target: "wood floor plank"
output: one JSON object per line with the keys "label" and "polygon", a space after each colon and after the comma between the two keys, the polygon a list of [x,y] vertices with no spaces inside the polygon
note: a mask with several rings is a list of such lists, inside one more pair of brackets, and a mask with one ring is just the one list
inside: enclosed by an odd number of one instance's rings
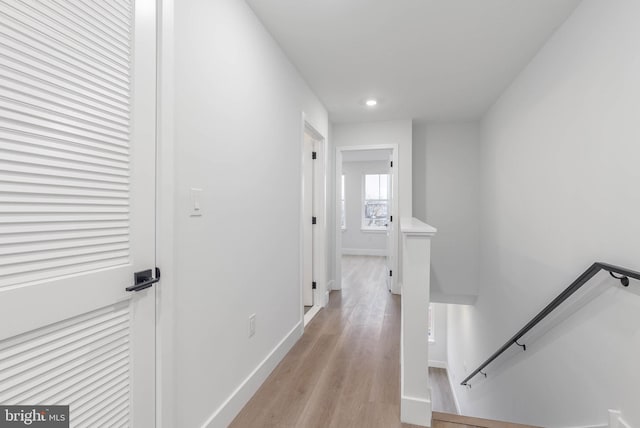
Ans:
{"label": "wood floor plank", "polygon": [[457,427],[469,426],[483,428],[537,428],[532,426],[513,423],[485,419],[466,416],[450,414],[447,413],[433,412],[433,421],[453,423]]}

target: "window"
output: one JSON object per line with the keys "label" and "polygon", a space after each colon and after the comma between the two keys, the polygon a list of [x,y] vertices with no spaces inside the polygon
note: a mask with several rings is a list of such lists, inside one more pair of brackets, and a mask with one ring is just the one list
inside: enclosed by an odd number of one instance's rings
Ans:
{"label": "window", "polygon": [[345,197],[345,178],[344,173],[341,177],[341,229],[344,230],[346,229],[346,218]]}
{"label": "window", "polygon": [[366,174],[364,177],[364,193],[363,210],[362,229],[383,230],[386,228],[389,211],[389,196],[388,192],[389,182],[389,174]]}

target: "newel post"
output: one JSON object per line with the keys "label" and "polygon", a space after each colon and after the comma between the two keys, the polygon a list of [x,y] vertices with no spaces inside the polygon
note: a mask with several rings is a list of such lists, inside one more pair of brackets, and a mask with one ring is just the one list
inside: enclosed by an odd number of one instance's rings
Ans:
{"label": "newel post", "polygon": [[437,230],[433,227],[414,218],[401,219],[402,252],[401,327],[401,422],[424,426],[431,426],[431,396],[428,372],[428,310],[430,298],[430,269],[431,239],[435,234]]}

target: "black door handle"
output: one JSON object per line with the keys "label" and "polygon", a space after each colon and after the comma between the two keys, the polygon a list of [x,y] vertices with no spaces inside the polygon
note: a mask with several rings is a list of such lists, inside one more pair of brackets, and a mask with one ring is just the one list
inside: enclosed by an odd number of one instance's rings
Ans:
{"label": "black door handle", "polygon": [[146,289],[150,287],[154,284],[160,281],[160,270],[157,266],[155,269],[155,279],[153,276],[151,269],[134,273],[134,285],[127,287],[126,290],[128,292],[135,292],[140,291]]}

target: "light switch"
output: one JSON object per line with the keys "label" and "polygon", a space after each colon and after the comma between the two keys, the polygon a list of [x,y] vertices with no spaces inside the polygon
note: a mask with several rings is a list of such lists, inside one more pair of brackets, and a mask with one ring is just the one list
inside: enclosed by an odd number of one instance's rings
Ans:
{"label": "light switch", "polygon": [[201,201],[202,189],[198,188],[191,188],[191,201],[192,203],[190,216],[194,216],[202,216]]}

